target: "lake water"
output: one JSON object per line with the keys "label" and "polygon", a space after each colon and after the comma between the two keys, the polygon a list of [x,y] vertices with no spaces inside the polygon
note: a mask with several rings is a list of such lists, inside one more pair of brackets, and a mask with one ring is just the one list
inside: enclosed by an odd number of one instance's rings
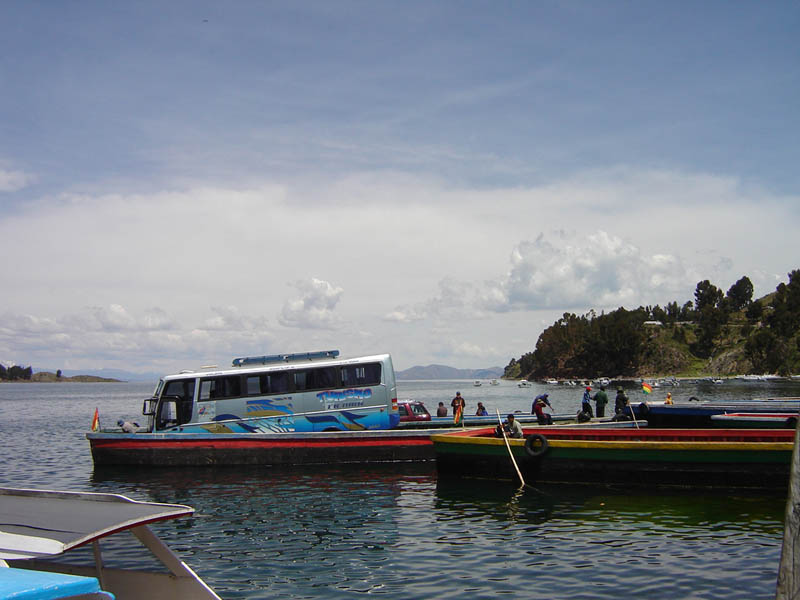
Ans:
{"label": "lake water", "polygon": [[[193,517],[153,526],[161,537],[224,598],[349,598],[367,594],[389,600],[419,598],[600,598],[773,598],[782,537],[785,496],[734,492],[704,492],[549,486],[525,492],[494,482],[438,480],[433,463],[339,468],[268,468],[94,469],[85,435],[95,408],[99,407],[102,426],[112,426],[118,418],[140,420],[141,401],[152,392],[153,384],[63,384],[0,384],[0,438],[5,446],[0,458],[0,485],[121,493],[140,500],[189,504],[197,510]],[[491,412],[529,411],[532,397],[547,388],[557,413],[577,412],[582,392],[581,387],[545,386],[523,389],[510,382],[476,388],[469,381],[451,382],[399,382],[399,396],[423,401],[431,410],[461,390],[470,415],[480,399]],[[650,399],[662,399],[668,389],[675,398],[741,399],[800,396],[799,382],[706,384],[656,389]],[[638,390],[628,389],[632,402],[644,399]]]}

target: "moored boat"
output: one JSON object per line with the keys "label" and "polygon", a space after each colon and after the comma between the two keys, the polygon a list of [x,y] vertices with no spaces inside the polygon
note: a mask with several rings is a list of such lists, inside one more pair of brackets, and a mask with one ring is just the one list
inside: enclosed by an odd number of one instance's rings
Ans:
{"label": "moored boat", "polygon": [[[782,487],[787,485],[794,435],[792,430],[656,429],[610,429],[525,427],[525,439],[508,439],[510,448],[526,482],[621,483],[628,484],[757,487]],[[515,474],[504,439],[496,437],[492,428],[431,436],[440,476],[455,475],[515,479]]]}
{"label": "moored boat", "polygon": [[[385,431],[379,430],[352,432],[198,434],[194,433],[139,433],[109,432],[87,433],[95,466],[100,467],[115,465],[172,467],[177,466],[263,465],[269,466],[359,463],[412,462],[433,460],[435,456],[431,436],[436,433],[466,430],[466,426],[454,428],[452,418],[434,418],[430,422],[404,423],[402,428]],[[590,427],[633,427],[634,423],[596,420]],[[482,420],[477,427],[485,427],[493,421],[484,417],[471,417]],[[550,426],[554,429],[575,426],[565,424]]]}
{"label": "moored boat", "polygon": [[713,425],[718,427],[749,428],[783,428],[796,429],[799,416],[797,412],[793,413],[789,412],[783,413],[728,413],[713,415],[709,416]]}
{"label": "moored boat", "polygon": [[631,404],[637,418],[646,419],[651,428],[670,427],[682,428],[689,427],[709,427],[714,426],[711,416],[729,413],[792,413],[797,414],[800,409],[800,398],[793,397],[761,399],[755,399],[744,401],[717,401],[713,402],[701,401],[693,397],[686,401],[680,401],[670,405],[659,402],[642,402],[638,404]]}
{"label": "moored boat", "polygon": [[[195,511],[185,505],[139,502],[121,495],[43,490],[0,488],[0,579],[10,588],[13,584],[16,595],[2,597],[27,598],[111,598],[110,593],[118,600],[141,599],[163,600],[220,599],[215,593],[153,533],[148,524],[190,515]],[[101,554],[100,539],[129,530],[163,565],[164,572],[136,569],[111,568],[108,555]],[[80,564],[74,560],[58,561],[61,556],[84,545],[92,545],[93,555],[92,564]],[[69,595],[19,595],[23,592],[33,594],[41,589],[53,594],[54,587],[66,591]]]}
{"label": "moored boat", "polygon": [[254,433],[139,433],[109,432],[87,433],[95,466],[120,465],[165,466],[256,465],[296,465],[391,462],[432,460],[434,456],[430,436],[436,429],[417,429],[403,429],[336,432]]}

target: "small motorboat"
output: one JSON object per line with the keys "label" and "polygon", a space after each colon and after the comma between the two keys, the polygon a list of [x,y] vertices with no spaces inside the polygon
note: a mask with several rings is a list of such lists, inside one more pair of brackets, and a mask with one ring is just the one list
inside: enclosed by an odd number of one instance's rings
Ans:
{"label": "small motorboat", "polygon": [[[218,595],[183,562],[153,532],[147,524],[194,514],[193,508],[183,505],[141,502],[117,494],[0,488],[0,590],[11,590],[14,595],[4,594],[2,598],[81,598],[129,600],[145,598],[149,600],[220,600]],[[114,568],[101,553],[100,544],[101,539],[129,530],[165,568],[161,571]],[[73,552],[68,563],[58,560],[64,553],[91,544],[93,564],[74,563]],[[52,586],[61,586],[64,595],[36,595],[37,590],[51,590]],[[120,536],[113,539],[134,541],[134,537]],[[142,550],[135,542],[131,550]]]}

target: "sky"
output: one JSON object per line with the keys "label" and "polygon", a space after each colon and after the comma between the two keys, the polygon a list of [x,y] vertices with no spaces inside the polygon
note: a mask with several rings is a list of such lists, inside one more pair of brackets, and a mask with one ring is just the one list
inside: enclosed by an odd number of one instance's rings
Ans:
{"label": "sky", "polygon": [[744,275],[752,279],[757,297],[774,290],[800,262],[800,8],[796,1],[592,1],[548,2],[403,1],[135,2],[9,0],[0,22],[0,250],[6,261],[0,281],[0,363],[74,370],[109,368],[164,373],[211,364],[227,365],[238,356],[339,349],[346,356],[390,352],[397,370],[432,363],[462,368],[501,366],[534,348],[539,334],[563,314],[691,301],[698,282],[707,279],[724,291]]}

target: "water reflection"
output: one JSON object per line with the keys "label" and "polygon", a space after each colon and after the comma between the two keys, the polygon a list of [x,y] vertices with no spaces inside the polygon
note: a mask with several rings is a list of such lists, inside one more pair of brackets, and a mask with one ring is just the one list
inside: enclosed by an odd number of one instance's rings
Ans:
{"label": "water reflection", "polygon": [[[784,498],[780,495],[639,490],[590,486],[536,486],[540,492],[520,491],[514,484],[492,481],[438,480],[434,463],[275,469],[265,467],[152,469],[93,469],[85,434],[95,406],[100,406],[101,418],[136,418],[143,397],[152,390],[126,386],[31,386],[0,387],[0,431],[10,451],[0,456],[0,480],[7,485],[124,493],[135,499],[187,504],[197,509],[193,517],[155,525],[156,532],[225,598],[352,598],[354,594],[375,594],[389,599],[521,596],[533,598],[686,598],[773,598],[781,539]],[[482,400],[489,407],[529,409],[531,391],[504,384],[481,388]],[[452,398],[451,384],[414,384],[419,392],[439,400]],[[569,389],[562,390],[564,407],[580,401]],[[477,392],[467,395],[468,407],[478,398]]]}

